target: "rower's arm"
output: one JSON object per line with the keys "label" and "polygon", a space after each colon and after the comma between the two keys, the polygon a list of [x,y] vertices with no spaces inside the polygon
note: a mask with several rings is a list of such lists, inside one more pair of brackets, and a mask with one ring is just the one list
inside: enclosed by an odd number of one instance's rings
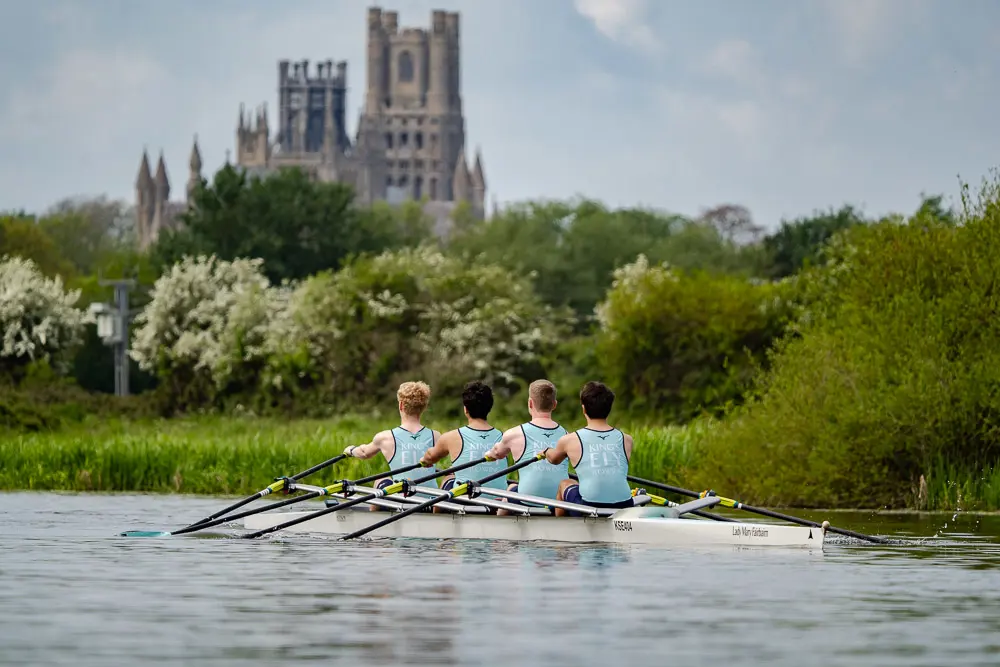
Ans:
{"label": "rower's arm", "polygon": [[569,455],[567,448],[577,436],[574,434],[568,434],[561,437],[554,448],[547,448],[544,452],[547,461],[552,464],[558,464],[564,461]]}
{"label": "rower's arm", "polygon": [[511,453],[518,443],[518,439],[523,439],[523,434],[520,427],[515,427],[506,431],[501,440],[484,455],[495,461],[505,459],[509,453]]}
{"label": "rower's arm", "polygon": [[388,430],[377,433],[370,443],[358,446],[350,446],[344,449],[344,453],[355,458],[362,459],[370,459],[384,449],[387,437],[391,439],[391,434]]}
{"label": "rower's arm", "polygon": [[446,456],[450,454],[450,445],[459,435],[457,431],[450,431],[440,436],[436,441],[434,445],[425,452],[420,461],[424,466],[428,466],[432,465]]}
{"label": "rower's arm", "polygon": [[626,456],[628,461],[632,461],[631,460],[633,449],[633,439],[631,435],[627,434],[623,434],[624,444],[624,448]]}

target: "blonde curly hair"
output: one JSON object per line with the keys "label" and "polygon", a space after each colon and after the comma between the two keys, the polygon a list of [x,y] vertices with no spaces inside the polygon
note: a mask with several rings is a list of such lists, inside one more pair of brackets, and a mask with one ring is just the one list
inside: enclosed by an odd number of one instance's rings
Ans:
{"label": "blonde curly hair", "polygon": [[431,388],[424,382],[416,381],[418,382],[405,382],[400,385],[397,391],[397,399],[401,406],[404,413],[411,416],[419,416],[428,406],[431,395]]}

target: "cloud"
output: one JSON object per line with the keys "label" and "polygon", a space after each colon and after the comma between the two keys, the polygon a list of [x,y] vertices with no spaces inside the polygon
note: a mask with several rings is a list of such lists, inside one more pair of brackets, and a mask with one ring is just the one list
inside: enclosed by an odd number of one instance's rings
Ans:
{"label": "cloud", "polygon": [[824,0],[821,6],[824,12],[831,21],[843,55],[848,64],[859,65],[885,47],[894,38],[906,29],[922,22],[927,15],[929,6],[926,0]]}
{"label": "cloud", "polygon": [[573,0],[576,11],[593,23],[597,30],[612,40],[648,53],[658,52],[662,46],[648,22],[647,15],[649,9],[647,0]]}
{"label": "cloud", "polygon": [[67,53],[41,75],[40,81],[33,85],[12,90],[0,110],[0,137],[19,143],[51,138],[54,134],[73,144],[97,147],[120,136],[124,119],[138,121],[145,113],[155,109],[157,88],[168,75],[159,64],[140,53],[120,51],[106,52],[91,50],[80,50]]}
{"label": "cloud", "polygon": [[716,47],[712,49],[702,63],[700,69],[705,73],[751,85],[760,85],[764,78],[764,74],[758,53],[751,43],[742,39],[731,39],[720,42]]}

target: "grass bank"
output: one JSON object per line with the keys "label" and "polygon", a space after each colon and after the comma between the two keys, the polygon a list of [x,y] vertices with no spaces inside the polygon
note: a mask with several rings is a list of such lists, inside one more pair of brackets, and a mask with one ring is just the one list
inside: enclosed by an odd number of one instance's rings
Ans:
{"label": "grass bank", "polygon": [[[259,490],[279,475],[292,474],[338,454],[348,445],[366,443],[375,432],[386,427],[388,422],[364,417],[346,417],[333,420],[284,420],[265,418],[204,417],[200,418],[151,421],[114,421],[84,424],[55,431],[0,436],[0,490],[38,490],[181,493],[243,495]],[[692,432],[677,428],[638,428],[633,431],[638,443],[633,466],[635,474],[679,483],[692,463],[695,449]],[[366,461],[348,460],[308,478],[309,484],[330,483],[340,479],[359,477],[388,469],[382,457]],[[440,430],[454,425],[431,422],[431,426]]]}

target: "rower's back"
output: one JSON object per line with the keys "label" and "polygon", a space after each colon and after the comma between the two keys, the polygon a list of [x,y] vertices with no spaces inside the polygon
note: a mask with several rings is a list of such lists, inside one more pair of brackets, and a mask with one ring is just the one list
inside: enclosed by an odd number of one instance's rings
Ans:
{"label": "rower's back", "polygon": [[[425,426],[415,433],[400,426],[391,429],[395,447],[393,455],[388,463],[390,470],[419,463],[425,451],[434,445],[435,440],[434,431]],[[427,474],[427,470],[423,468],[414,469],[393,475],[395,480],[412,480]]]}
{"label": "rower's back", "polygon": [[[461,440],[461,450],[458,456],[453,459],[452,466],[464,464],[481,458],[501,440],[503,433],[494,427],[489,429],[481,429],[464,426],[458,429]],[[501,459],[494,461],[487,461],[458,472],[455,477],[459,482],[479,479],[502,470],[506,467],[506,459]],[[506,480],[501,476],[482,485],[492,488],[506,489]]]}
{"label": "rower's back", "polygon": [[580,455],[574,466],[577,475],[579,498],[585,502],[596,506],[626,506],[632,503],[632,494],[628,479],[631,439],[627,444],[625,434],[608,424],[607,419],[611,411],[615,397],[613,391],[601,382],[586,382],[581,392],[581,403],[588,425],[576,432],[580,447]]}
{"label": "rower's back", "polygon": [[[555,498],[561,481],[568,476],[568,459],[559,464],[552,464],[544,460],[522,469],[519,473],[517,493],[547,498]],[[558,424],[551,428],[545,428],[528,421],[520,426],[525,442],[524,452],[516,462],[520,462],[536,455],[548,448],[554,447],[562,436],[567,434],[566,429]]]}
{"label": "rower's back", "polygon": [[625,448],[624,434],[617,428],[606,430],[596,430],[589,428],[582,428],[576,432],[581,448],[580,460],[574,466],[578,478],[580,495],[585,501],[603,504],[627,501],[633,496],[628,482],[629,458]]}

